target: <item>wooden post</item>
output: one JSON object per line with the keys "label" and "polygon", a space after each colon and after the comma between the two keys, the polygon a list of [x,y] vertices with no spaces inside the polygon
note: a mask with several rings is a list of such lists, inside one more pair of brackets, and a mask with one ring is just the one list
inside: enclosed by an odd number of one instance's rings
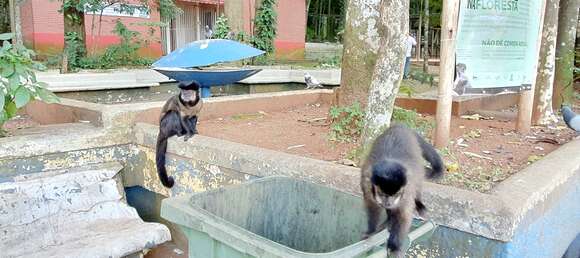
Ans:
{"label": "wooden post", "polygon": [[454,74],[455,56],[455,50],[458,20],[459,6],[460,0],[445,0],[443,3],[441,29],[441,49],[438,94],[436,117],[436,126],[434,143],[437,148],[442,148],[446,147],[449,141],[450,128],[452,105],[452,90]]}
{"label": "wooden post", "polygon": [[[531,89],[520,93],[519,101],[518,106],[518,114],[516,126],[516,130],[520,133],[529,133],[531,126],[531,122],[533,107],[534,97],[534,93],[536,82],[536,77],[534,74]],[[539,31],[537,39],[537,46],[533,71],[537,71],[539,55],[540,51],[542,36],[542,29],[546,6],[546,1],[542,0],[539,17],[540,17],[539,25],[540,25]]]}
{"label": "wooden post", "polygon": [[420,61],[421,59],[422,38],[422,34],[423,14],[423,1],[420,1],[419,16],[419,21],[418,32],[416,36],[417,45],[416,46],[416,57],[417,61]]}

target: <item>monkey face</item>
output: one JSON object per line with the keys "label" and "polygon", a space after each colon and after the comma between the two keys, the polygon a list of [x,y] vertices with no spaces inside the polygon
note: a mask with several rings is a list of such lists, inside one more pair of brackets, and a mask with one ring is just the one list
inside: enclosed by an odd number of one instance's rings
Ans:
{"label": "monkey face", "polygon": [[390,160],[384,160],[373,165],[371,179],[373,195],[377,203],[381,206],[388,209],[392,209],[398,206],[407,183],[406,168],[398,162]]}
{"label": "monkey face", "polygon": [[386,209],[394,209],[398,207],[402,196],[404,191],[404,188],[400,189],[398,192],[393,195],[389,195],[384,193],[379,187],[374,187],[373,185],[373,193],[375,200],[379,206],[380,206]]}
{"label": "monkey face", "polygon": [[180,92],[181,99],[185,102],[194,102],[197,98],[197,94],[196,90],[193,90],[181,89],[181,94]]}

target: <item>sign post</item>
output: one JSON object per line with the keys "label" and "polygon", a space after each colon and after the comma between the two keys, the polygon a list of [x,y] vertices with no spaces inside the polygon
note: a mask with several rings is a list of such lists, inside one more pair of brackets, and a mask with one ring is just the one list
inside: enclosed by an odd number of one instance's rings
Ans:
{"label": "sign post", "polygon": [[533,82],[529,91],[522,92],[519,97],[518,110],[517,122],[516,126],[516,130],[521,133],[529,133],[531,126],[531,122],[533,110],[534,94],[536,83],[536,73],[537,69],[541,43],[542,37],[542,30],[540,25],[543,25],[544,18],[546,6],[546,1],[542,0],[540,9],[538,14],[539,20],[539,31],[536,40],[536,48],[534,56],[535,58],[533,64],[533,72],[534,77]]}
{"label": "sign post", "polygon": [[455,58],[455,41],[457,33],[457,20],[460,0],[444,0],[443,4],[441,28],[441,50],[439,78],[438,95],[436,115],[436,124],[434,144],[438,148],[442,148],[446,147],[449,139],[452,105],[453,77]]}
{"label": "sign post", "polygon": [[[520,93],[518,112],[517,130],[523,133],[528,132],[530,128],[539,51],[545,4],[545,0],[452,0],[443,2],[443,11],[442,20],[440,82],[439,86],[436,121],[435,144],[438,148],[446,146],[449,137],[450,117],[452,101],[452,95],[475,94],[485,94]],[[455,34],[457,38],[455,45]]]}

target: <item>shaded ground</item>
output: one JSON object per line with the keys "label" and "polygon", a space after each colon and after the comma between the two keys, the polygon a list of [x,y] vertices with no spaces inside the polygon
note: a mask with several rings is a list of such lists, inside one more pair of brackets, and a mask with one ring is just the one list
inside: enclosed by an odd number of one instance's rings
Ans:
{"label": "shaded ground", "polygon": [[[494,185],[520,170],[529,164],[540,159],[560,145],[573,139],[574,133],[562,124],[556,128],[548,128],[534,127],[529,135],[519,135],[514,131],[515,123],[507,119],[471,120],[456,117],[452,119],[451,133],[452,141],[449,148],[441,152],[450,169],[444,180],[440,183],[470,190],[488,192]],[[321,105],[309,105],[272,113],[261,112],[253,114],[244,114],[199,122],[200,134],[231,141],[321,160],[336,161],[347,158],[356,147],[357,143],[336,143],[328,140],[329,124],[326,120],[329,106]],[[432,120],[431,116],[422,119]]]}

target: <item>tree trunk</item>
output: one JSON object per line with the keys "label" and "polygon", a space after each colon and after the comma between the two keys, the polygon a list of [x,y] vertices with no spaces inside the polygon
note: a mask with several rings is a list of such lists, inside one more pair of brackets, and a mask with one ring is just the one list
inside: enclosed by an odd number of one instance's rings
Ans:
{"label": "tree trunk", "polygon": [[580,5],[578,0],[560,0],[559,16],[558,21],[558,29],[556,51],[556,64],[555,69],[554,92],[552,99],[552,108],[559,109],[562,103],[569,103],[573,101],[574,95],[573,79],[574,73],[573,73],[575,54],[575,45],[577,21],[578,19]]}
{"label": "tree trunk", "polygon": [[425,0],[424,7],[424,35],[425,41],[423,49],[423,71],[428,74],[429,63],[428,65],[429,55],[428,51],[429,43],[429,32],[430,16],[429,9],[430,7],[429,0]]}
{"label": "tree trunk", "polygon": [[341,79],[341,85],[338,90],[337,99],[338,105],[343,106],[350,105],[355,102],[366,104],[372,77],[373,70],[375,66],[379,44],[379,36],[377,28],[377,24],[379,20],[379,0],[358,1],[348,0],[345,29],[343,40],[344,46],[343,51]]}
{"label": "tree trunk", "polygon": [[21,18],[20,5],[22,1],[16,0],[9,0],[8,3],[8,9],[10,18],[10,25],[11,31],[14,35],[13,36],[15,41],[13,42],[17,45],[23,45],[23,41],[21,25]]}
{"label": "tree trunk", "polygon": [[417,39],[418,43],[416,46],[416,59],[419,60],[421,59],[422,41],[422,34],[423,14],[423,5],[422,1],[418,4],[420,5],[419,12],[419,19],[418,28]]}
{"label": "tree trunk", "polygon": [[372,79],[368,97],[368,103],[365,116],[365,126],[363,130],[362,137],[363,146],[369,146],[372,142],[385,128],[389,126],[395,101],[403,74],[406,44],[406,35],[409,30],[408,24],[409,16],[409,1],[403,0],[382,0],[380,4],[379,35],[380,41],[380,45],[377,62],[373,70]]}
{"label": "tree trunk", "polygon": [[552,107],[552,98],[554,86],[555,64],[556,44],[558,25],[558,14],[559,0],[547,0],[542,32],[542,39],[540,49],[540,58],[537,71],[536,84],[536,89],[534,93],[534,101],[532,117],[532,124],[546,125],[557,122],[557,118],[554,114]]}
{"label": "tree trunk", "polygon": [[304,0],[306,1],[305,3],[306,21],[305,23],[307,27],[308,21],[309,10],[310,6],[311,0]]}
{"label": "tree trunk", "polygon": [[[76,8],[80,1],[81,0],[71,0],[75,2],[71,7],[63,9],[64,25],[64,34],[65,36],[71,32],[76,33],[79,39],[79,49],[71,50],[76,52],[78,56],[82,56],[86,53],[85,34],[85,20],[84,13]],[[67,48],[69,47],[67,41],[65,40],[63,55],[67,55]],[[73,60],[70,60],[70,56],[66,65],[70,65]],[[69,69],[63,69],[66,71],[71,71],[70,67],[66,67]]]}

